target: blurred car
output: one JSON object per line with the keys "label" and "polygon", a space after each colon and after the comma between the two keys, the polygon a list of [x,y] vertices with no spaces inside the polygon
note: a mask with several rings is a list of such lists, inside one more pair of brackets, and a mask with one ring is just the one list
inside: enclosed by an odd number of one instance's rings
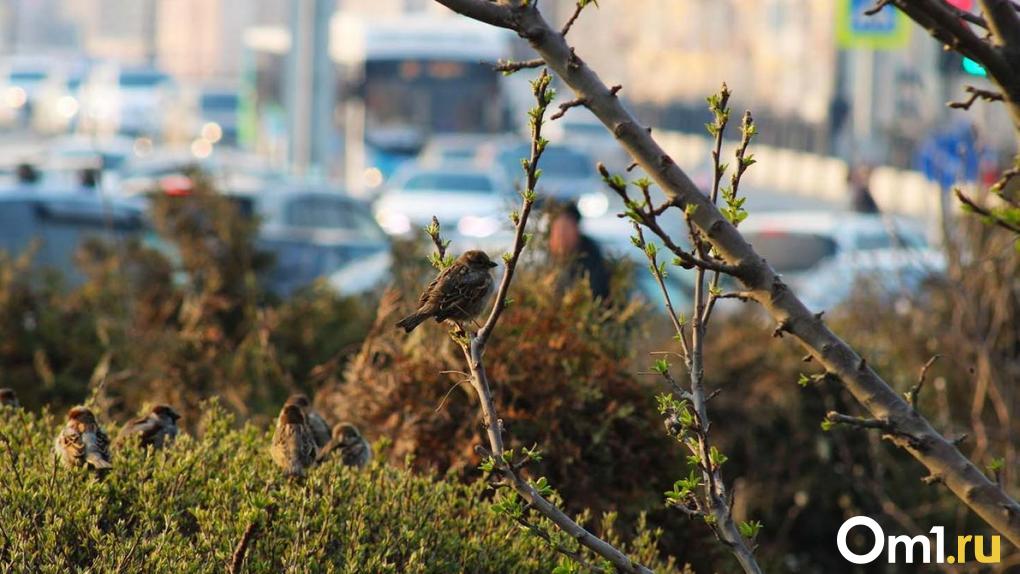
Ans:
{"label": "blurred car", "polygon": [[54,62],[46,57],[15,56],[4,60],[0,65],[0,120],[7,125],[26,125],[31,120],[40,92],[48,79]]}
{"label": "blurred car", "polygon": [[890,293],[908,292],[917,288],[925,278],[943,273],[946,266],[943,254],[928,245],[922,229],[914,222],[875,215],[820,211],[816,212],[782,212],[751,215],[740,227],[741,232],[754,248],[785,280],[811,310],[820,311],[833,307],[847,300],[858,280],[868,280]]}
{"label": "blurred car", "polygon": [[508,229],[508,224],[504,226],[510,194],[506,181],[491,170],[485,170],[469,165],[451,164],[437,167],[407,166],[396,174],[386,190],[374,205],[375,216],[381,227],[388,233],[395,236],[410,236],[428,225],[435,215],[446,227],[443,235],[450,237],[457,236],[465,243],[475,246],[480,246],[496,239],[500,232]]}
{"label": "blurred car", "polygon": [[65,278],[72,283],[80,282],[83,278],[74,264],[76,251],[84,238],[95,237],[118,240],[133,236],[142,238],[146,228],[142,206],[136,202],[106,198],[93,194],[74,193],[66,188],[37,187],[29,191],[15,190],[0,192],[0,250],[16,257],[30,247],[36,247],[32,261],[33,267],[54,269],[63,272]]}
{"label": "blurred car", "polygon": [[281,295],[286,295],[321,278],[326,278],[330,286],[345,295],[364,293],[379,287],[390,278],[392,259],[389,238],[377,224],[367,206],[335,189],[314,185],[301,184],[252,195],[256,212],[261,218],[258,246],[274,255],[276,264],[264,278],[266,287]]}
{"label": "blurred car", "polygon": [[431,137],[419,155],[419,163],[423,165],[440,165],[453,162],[460,163],[471,163],[480,167],[487,167],[493,164],[496,152],[502,147],[520,143],[520,138],[511,134],[442,134]]}
{"label": "blurred car", "polygon": [[241,111],[241,100],[240,95],[236,89],[221,88],[204,88],[198,96],[197,110],[198,118],[201,123],[199,134],[203,137],[215,143],[221,142],[227,145],[236,145],[238,141],[239,121],[239,115]]}
{"label": "blurred car", "polygon": [[[608,198],[602,181],[596,170],[596,163],[588,154],[569,146],[550,144],[546,148],[540,160],[539,166],[542,172],[537,191],[544,196],[560,200],[572,200],[581,203],[585,196],[592,196],[594,201],[608,209]],[[504,147],[496,154],[496,164],[500,167],[507,178],[518,188],[523,186],[524,174],[520,160],[530,158],[530,143],[521,143]],[[598,215],[581,212],[586,216],[598,216]],[[597,197],[605,198],[604,202]]]}
{"label": "blurred car", "polygon": [[[274,264],[258,278],[263,287],[279,296],[287,296],[321,278],[343,295],[358,294],[373,290],[389,280],[392,262],[391,248],[388,236],[376,224],[368,207],[340,190],[323,185],[299,182],[266,182],[261,186],[228,189],[225,193],[243,216],[258,216],[260,224],[256,247],[274,256]],[[192,181],[178,176],[170,176],[160,181],[161,189],[157,192],[184,199],[190,196]],[[170,246],[162,245],[163,250],[172,260],[176,258]]]}
{"label": "blurred car", "polygon": [[135,136],[158,136],[162,133],[165,112],[174,102],[175,86],[171,77],[158,69],[124,67],[114,64],[96,65],[81,88],[81,116],[79,124],[82,130],[91,133],[108,134],[119,133]]}
{"label": "blurred car", "polygon": [[553,143],[566,145],[583,152],[594,160],[604,163],[611,172],[620,172],[626,169],[631,161],[630,157],[613,135],[591,111],[584,107],[577,107],[569,110],[558,120],[547,122],[542,133]]}
{"label": "blurred car", "polygon": [[272,168],[265,158],[226,148],[215,148],[207,155],[196,155],[194,149],[178,148],[166,148],[154,150],[149,138],[137,138],[135,142],[135,153],[119,170],[116,193],[128,197],[148,193],[160,187],[161,180],[187,178],[197,170],[211,178],[219,189],[255,190],[268,184],[286,184],[284,174]]}

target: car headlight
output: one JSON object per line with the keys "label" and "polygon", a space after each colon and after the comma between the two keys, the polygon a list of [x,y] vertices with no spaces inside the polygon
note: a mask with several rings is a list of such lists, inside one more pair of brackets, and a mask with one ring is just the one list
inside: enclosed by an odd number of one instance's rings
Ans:
{"label": "car headlight", "polygon": [[402,213],[391,211],[382,211],[377,214],[376,218],[380,226],[390,235],[401,235],[407,233],[411,230],[411,221],[409,217]]}
{"label": "car headlight", "polygon": [[27,93],[23,88],[16,86],[12,86],[7,89],[4,95],[5,104],[11,108],[18,109],[24,106],[27,101]]}
{"label": "car headlight", "polygon": [[484,238],[492,235],[499,230],[499,223],[495,218],[489,217],[481,217],[468,215],[461,218],[458,222],[457,228],[459,233],[464,236],[469,237]]}
{"label": "car headlight", "polygon": [[609,200],[605,193],[595,192],[581,195],[577,203],[578,210],[585,218],[595,218],[600,217],[606,214],[609,208]]}

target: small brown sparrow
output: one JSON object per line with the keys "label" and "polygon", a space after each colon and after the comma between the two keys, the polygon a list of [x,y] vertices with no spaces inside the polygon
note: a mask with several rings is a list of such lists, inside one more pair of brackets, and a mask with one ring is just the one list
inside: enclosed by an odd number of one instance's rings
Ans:
{"label": "small brown sparrow", "polygon": [[14,390],[9,388],[0,388],[0,406],[5,406],[15,408],[19,408],[20,404],[17,396]]}
{"label": "small brown sparrow", "polygon": [[362,468],[371,461],[373,453],[370,445],[362,436],[356,426],[350,423],[339,423],[333,428],[331,441],[328,446],[324,449],[320,459],[330,455],[339,456],[343,465]]}
{"label": "small brown sparrow", "polygon": [[313,408],[309,399],[305,394],[298,393],[290,396],[284,405],[296,405],[301,409],[312,432],[317,448],[323,448],[330,441],[330,427],[323,417]]}
{"label": "small brown sparrow", "polygon": [[498,264],[491,261],[484,251],[472,250],[464,253],[449,267],[441,272],[428,286],[419,298],[417,311],[398,322],[397,325],[409,333],[430,316],[439,322],[449,319],[458,322],[474,319],[482,311],[494,288],[494,281],[491,271]]}
{"label": "small brown sparrow", "polygon": [[317,450],[312,432],[307,423],[303,411],[296,405],[285,405],[280,413],[272,440],[271,449],[271,456],[273,460],[284,472],[285,476],[304,476],[306,469],[310,467],[316,462]]}
{"label": "small brown sparrow", "polygon": [[109,447],[110,442],[108,437],[99,425],[94,415],[87,407],[77,406],[69,410],[65,426],[57,437],[54,444],[55,452],[65,465],[72,467],[86,465],[97,470],[103,470],[112,468]]}
{"label": "small brown sparrow", "polygon": [[139,444],[144,448],[150,446],[156,449],[162,448],[177,437],[179,430],[177,424],[180,416],[171,406],[164,404],[159,404],[152,408],[149,414],[132,420],[125,424],[118,436],[118,443],[138,435]]}

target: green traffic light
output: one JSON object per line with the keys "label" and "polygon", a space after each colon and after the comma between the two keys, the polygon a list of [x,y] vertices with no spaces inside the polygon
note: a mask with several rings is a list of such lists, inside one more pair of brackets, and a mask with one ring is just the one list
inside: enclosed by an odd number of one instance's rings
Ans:
{"label": "green traffic light", "polygon": [[971,75],[980,76],[987,76],[987,72],[983,66],[970,58],[964,57],[962,61],[962,67],[964,72]]}

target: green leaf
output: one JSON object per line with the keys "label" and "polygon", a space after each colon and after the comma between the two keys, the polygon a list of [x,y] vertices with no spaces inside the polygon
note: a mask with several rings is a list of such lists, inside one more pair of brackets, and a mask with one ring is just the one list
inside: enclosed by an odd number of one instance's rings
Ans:
{"label": "green leaf", "polygon": [[665,375],[669,373],[670,365],[667,360],[663,358],[664,359],[658,359],[653,366],[654,371],[661,375]]}
{"label": "green leaf", "polygon": [[738,524],[738,529],[742,536],[748,539],[754,539],[758,534],[762,528],[762,523],[756,520],[754,521],[746,521]]}

